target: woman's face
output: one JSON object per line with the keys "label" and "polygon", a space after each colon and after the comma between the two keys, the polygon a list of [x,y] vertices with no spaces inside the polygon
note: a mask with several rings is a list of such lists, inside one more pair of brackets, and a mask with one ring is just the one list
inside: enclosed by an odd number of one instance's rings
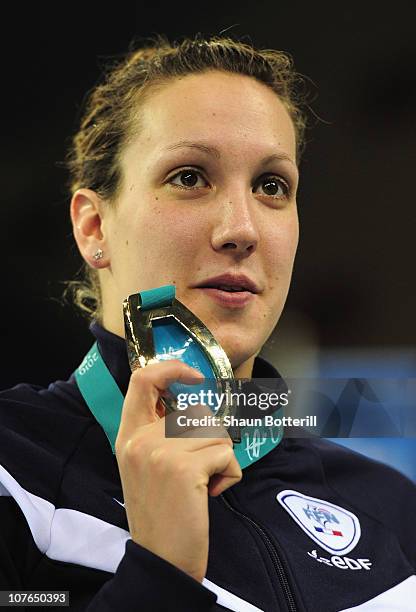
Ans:
{"label": "woman's face", "polygon": [[294,127],[288,113],[274,92],[250,77],[213,71],[177,79],[152,92],[140,114],[139,128],[121,155],[123,183],[116,207],[105,207],[101,226],[109,267],[100,271],[103,295],[103,324],[112,331],[124,336],[121,301],[129,294],[167,284],[176,285],[176,296],[205,323],[226,351],[237,374],[249,376],[254,358],[277,323],[287,295],[298,241],[298,221],[296,205],[297,171]]}

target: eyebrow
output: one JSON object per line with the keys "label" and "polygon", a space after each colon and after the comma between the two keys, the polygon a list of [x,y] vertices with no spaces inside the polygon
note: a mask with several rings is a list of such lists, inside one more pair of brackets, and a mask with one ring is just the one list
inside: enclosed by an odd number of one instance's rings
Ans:
{"label": "eyebrow", "polygon": [[214,147],[191,141],[188,141],[180,141],[174,144],[168,146],[165,150],[169,151],[174,150],[181,148],[190,148],[199,150],[205,153],[215,157],[219,159],[221,155],[218,149]]}
{"label": "eyebrow", "polygon": [[261,160],[261,164],[265,164],[268,163],[272,161],[285,161],[289,162],[297,168],[297,165],[293,159],[288,155],[282,152],[278,153],[276,153],[266,157]]}
{"label": "eyebrow", "polygon": [[[180,141],[169,146],[164,150],[169,151],[176,150],[182,148],[187,148],[196,149],[201,151],[206,154],[210,155],[218,159],[222,158],[221,157],[221,153],[216,147],[205,145],[204,144],[186,140],[184,141]],[[264,158],[260,161],[261,164],[265,164],[274,161],[287,161],[294,165],[297,169],[297,165],[292,158],[284,152],[280,152],[271,155]]]}

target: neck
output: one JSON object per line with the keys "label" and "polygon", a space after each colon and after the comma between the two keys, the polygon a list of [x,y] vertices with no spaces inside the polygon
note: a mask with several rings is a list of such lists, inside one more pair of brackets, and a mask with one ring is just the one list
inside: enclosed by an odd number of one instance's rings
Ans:
{"label": "neck", "polygon": [[250,379],[252,378],[253,367],[254,365],[255,355],[254,355],[234,369],[233,370],[235,378],[239,378]]}
{"label": "neck", "polygon": [[106,315],[104,311],[101,322],[99,321],[102,326],[108,331],[120,337],[125,338],[124,323],[122,318],[116,317],[112,318]]}

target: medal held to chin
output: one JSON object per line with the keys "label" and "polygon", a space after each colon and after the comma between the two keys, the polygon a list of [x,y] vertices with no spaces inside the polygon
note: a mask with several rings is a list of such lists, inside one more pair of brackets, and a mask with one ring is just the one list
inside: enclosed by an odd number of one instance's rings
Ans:
{"label": "medal held to chin", "polygon": [[[200,319],[175,297],[175,285],[168,285],[130,295],[123,303],[127,350],[131,370],[159,361],[178,359],[202,373],[206,379],[197,385],[187,385],[180,383],[174,383],[169,386],[169,394],[161,399],[167,413],[178,410],[178,396],[204,391],[204,397],[222,397],[221,407],[216,406],[215,416],[222,420],[226,417],[234,416],[236,410],[231,398],[235,380],[230,362],[224,350]],[[228,432],[234,443],[241,443],[240,427],[228,427]]]}

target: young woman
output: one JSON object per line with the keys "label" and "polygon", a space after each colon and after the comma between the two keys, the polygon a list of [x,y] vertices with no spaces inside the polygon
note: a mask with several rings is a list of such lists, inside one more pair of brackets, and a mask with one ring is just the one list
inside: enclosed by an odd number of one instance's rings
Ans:
{"label": "young woman", "polygon": [[[278,378],[278,373],[257,355],[278,321],[287,296],[298,240],[296,200],[299,155],[303,142],[304,120],[296,96],[297,77],[288,58],[279,51],[262,51],[229,39],[199,37],[173,45],[164,41],[129,54],[91,94],[68,160],[71,174],[71,215],[75,239],[86,266],[86,279],[75,286],[77,302],[89,311],[98,348],[80,368],[85,371],[98,360],[104,364],[108,384],[93,385],[95,412],[74,376],[43,389],[24,384],[3,393],[0,408],[0,588],[15,591],[69,591],[70,609],[95,611],[160,610],[305,610],[318,611],[412,609],[411,593],[416,594],[415,487],[389,468],[324,441],[285,437],[242,469],[229,436],[166,438],[160,396],[172,381],[191,382],[198,374],[179,360],[164,361],[130,372],[125,346],[122,303],[128,295],[164,285],[175,285],[177,297],[204,322],[227,353],[236,377]],[[116,393],[126,396],[117,422]]]}

